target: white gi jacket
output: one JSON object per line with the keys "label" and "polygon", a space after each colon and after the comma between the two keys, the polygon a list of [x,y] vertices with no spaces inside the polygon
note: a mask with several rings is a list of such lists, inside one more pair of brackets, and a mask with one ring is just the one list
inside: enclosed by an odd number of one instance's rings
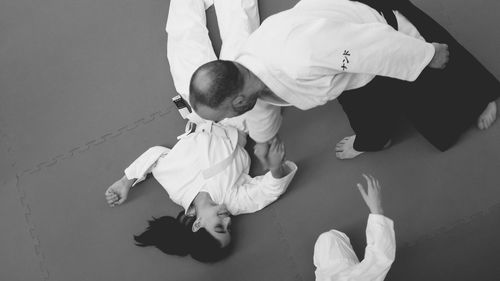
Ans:
{"label": "white gi jacket", "polygon": [[[409,81],[414,81],[433,58],[435,50],[431,43],[426,43],[415,27],[401,13],[395,12],[398,23],[398,31],[394,30],[377,11],[364,4],[347,0],[302,0],[292,9],[270,16],[262,24],[249,38],[237,56],[235,61],[246,67],[256,75],[278,96],[287,103],[300,109],[305,110],[321,105],[338,97],[343,91],[363,87],[377,75],[386,76]],[[270,120],[264,126],[274,127]]]}
{"label": "white gi jacket", "polygon": [[286,165],[287,175],[278,179],[274,178],[270,172],[262,176],[258,176],[253,178],[249,176],[250,158],[244,147],[246,138],[233,127],[222,126],[207,122],[198,126],[195,132],[181,138],[171,150],[160,146],[156,146],[149,149],[125,169],[125,174],[128,179],[137,179],[134,185],[143,180],[148,173],[152,172],[153,175],[168,193],[172,201],[180,205],[187,211],[197,194],[201,191],[208,192],[212,200],[218,204],[225,204],[229,212],[233,215],[255,212],[275,201],[279,196],[285,192],[296,172],[297,167],[293,162],[287,161]]}
{"label": "white gi jacket", "polygon": [[[203,0],[171,0],[166,28],[168,34],[167,49],[167,55],[174,84],[177,92],[189,103],[189,87],[191,76],[198,67],[206,63],[217,59],[211,43],[206,25],[206,15]],[[234,60],[238,52],[249,36],[260,25],[257,0],[214,0],[214,4],[222,42],[220,59],[227,60]],[[280,127],[282,119],[280,108],[258,100],[255,107],[250,111],[240,116],[223,120],[218,123],[238,128],[238,129],[248,133],[256,142],[266,142],[276,135]],[[206,121],[193,112],[187,117],[190,121],[200,124]],[[260,125],[267,122],[267,126]]]}
{"label": "white gi jacket", "polygon": [[391,265],[395,258],[396,245],[393,224],[392,220],[382,215],[370,214],[368,220],[366,231],[367,245],[364,258],[360,263],[353,250],[348,237],[344,233],[335,230],[331,230],[320,235],[317,240],[314,249],[314,259],[316,281],[383,281]]}

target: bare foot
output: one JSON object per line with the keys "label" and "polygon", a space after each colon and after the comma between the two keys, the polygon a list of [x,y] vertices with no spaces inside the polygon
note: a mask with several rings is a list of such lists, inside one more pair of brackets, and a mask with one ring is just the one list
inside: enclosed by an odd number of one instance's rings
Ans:
{"label": "bare foot", "polygon": [[335,150],[336,150],[336,157],[339,159],[351,159],[363,153],[354,149],[353,146],[356,136],[357,135],[352,135],[354,136],[345,137],[344,139],[337,143]]}
{"label": "bare foot", "polygon": [[487,106],[480,116],[479,116],[477,125],[479,129],[483,130],[487,129],[493,124],[497,117],[497,108],[496,101],[491,101]]}

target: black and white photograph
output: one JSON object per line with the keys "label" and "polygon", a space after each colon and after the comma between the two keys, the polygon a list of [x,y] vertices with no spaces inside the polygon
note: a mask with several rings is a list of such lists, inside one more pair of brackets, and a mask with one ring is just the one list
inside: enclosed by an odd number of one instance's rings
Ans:
{"label": "black and white photograph", "polygon": [[494,0],[29,0],[0,0],[0,281],[352,281],[493,281],[500,280],[500,101],[500,1]]}

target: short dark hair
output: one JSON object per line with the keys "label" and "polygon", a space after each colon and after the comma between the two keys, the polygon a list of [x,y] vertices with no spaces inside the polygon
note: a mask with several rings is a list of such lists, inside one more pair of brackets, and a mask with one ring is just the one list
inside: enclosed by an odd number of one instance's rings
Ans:
{"label": "short dark hair", "polygon": [[[202,104],[211,108],[217,108],[221,105],[223,101],[239,92],[242,88],[244,83],[243,77],[235,62],[222,60],[216,60],[204,64],[197,69],[191,77],[190,86],[190,104],[196,109],[197,104]],[[203,85],[201,85],[200,79],[203,79]]]}
{"label": "short dark hair", "polygon": [[167,254],[172,255],[185,256],[189,254],[196,260],[203,262],[216,262],[221,260],[228,256],[231,250],[230,245],[222,247],[221,243],[203,228],[200,229],[196,232],[192,232],[192,226],[196,218],[186,216],[182,210],[176,218],[165,216],[158,218],[154,218],[148,222],[148,226],[144,232],[139,235],[134,235],[135,244],[140,247],[153,246]]}

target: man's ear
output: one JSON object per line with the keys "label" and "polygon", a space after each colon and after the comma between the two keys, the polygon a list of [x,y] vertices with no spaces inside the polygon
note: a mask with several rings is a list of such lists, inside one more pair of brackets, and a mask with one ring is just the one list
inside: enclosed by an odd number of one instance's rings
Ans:
{"label": "man's ear", "polygon": [[201,218],[200,220],[199,216],[193,224],[192,227],[192,232],[197,232],[198,230],[202,228],[201,223]]}
{"label": "man's ear", "polygon": [[237,95],[232,101],[232,106],[235,108],[239,108],[244,107],[247,103],[247,98],[245,96],[241,95]]}

